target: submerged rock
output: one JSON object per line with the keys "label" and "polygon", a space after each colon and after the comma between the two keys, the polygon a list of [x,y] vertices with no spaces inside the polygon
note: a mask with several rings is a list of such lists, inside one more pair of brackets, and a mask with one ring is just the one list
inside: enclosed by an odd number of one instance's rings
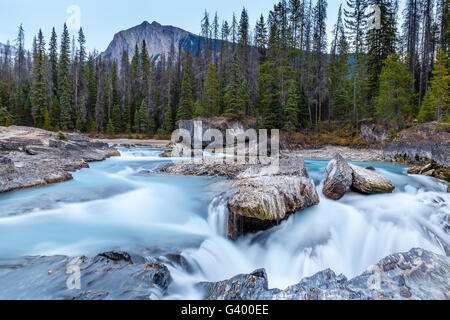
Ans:
{"label": "submerged rock", "polygon": [[11,126],[12,127],[0,127],[0,181],[0,193],[25,188],[50,184],[65,181],[72,179],[70,172],[88,167],[87,162],[100,161],[112,156],[121,156],[116,149],[110,148],[108,144],[91,140],[83,135],[75,133],[60,134],[35,128]]}
{"label": "submerged rock", "polygon": [[349,280],[344,275],[337,275],[331,270],[325,270],[302,280],[297,284],[289,287],[285,290],[273,289],[268,290],[268,279],[263,269],[249,275],[239,275],[229,280],[211,283],[201,283],[197,286],[204,290],[204,298],[208,300],[352,300],[446,300],[450,298],[450,266],[447,259],[422,249],[414,249],[406,253],[399,253],[388,256],[359,276]]}
{"label": "submerged rock", "polygon": [[394,184],[387,178],[376,172],[371,170],[365,169],[361,167],[351,164],[349,165],[353,172],[353,178],[352,187],[358,191],[365,194],[386,193],[391,193],[395,188]]}
{"label": "submerged rock", "polygon": [[326,169],[327,177],[324,186],[323,191],[324,195],[331,199],[336,200],[341,199],[350,188],[352,184],[353,180],[353,172],[348,164],[340,154],[336,154],[336,155],[330,162]]}

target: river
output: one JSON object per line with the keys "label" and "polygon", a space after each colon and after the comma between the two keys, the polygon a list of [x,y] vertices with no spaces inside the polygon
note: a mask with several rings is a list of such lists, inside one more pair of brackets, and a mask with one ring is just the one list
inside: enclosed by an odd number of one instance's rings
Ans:
{"label": "river", "polygon": [[[404,166],[386,163],[364,163],[360,165],[374,167],[396,185],[396,191],[391,194],[365,196],[357,193],[349,193],[340,201],[327,200],[321,193],[328,161],[306,160],[308,172],[315,181],[321,201],[319,205],[293,215],[279,226],[263,232],[245,236],[234,242],[225,238],[226,221],[226,203],[223,194],[230,190],[230,182],[224,178],[175,176],[155,173],[156,168],[171,160],[157,157],[161,150],[146,148],[120,149],[122,156],[91,164],[89,169],[83,169],[73,174],[74,180],[54,185],[22,190],[0,195],[0,262],[24,256],[80,255],[93,256],[104,251],[119,250],[157,256],[166,253],[179,252],[191,266],[189,272],[181,268],[169,267],[173,280],[167,297],[171,299],[201,298],[201,294],[193,286],[199,281],[220,281],[241,273],[249,273],[259,268],[266,268],[270,287],[283,289],[316,272],[329,268],[348,277],[354,277],[386,256],[419,247],[445,256],[450,243],[448,218],[450,214],[450,195],[443,184],[433,178],[408,175]],[[4,292],[2,297],[15,298],[18,290],[4,288],[0,266],[0,286]]]}

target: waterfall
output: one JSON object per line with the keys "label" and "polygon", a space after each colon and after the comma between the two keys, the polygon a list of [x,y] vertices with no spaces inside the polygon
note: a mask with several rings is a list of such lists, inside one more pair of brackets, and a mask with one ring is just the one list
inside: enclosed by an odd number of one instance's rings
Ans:
{"label": "waterfall", "polygon": [[227,204],[229,196],[228,193],[223,193],[213,198],[208,208],[208,223],[214,233],[220,236],[226,237],[227,233],[228,223],[228,204]]}

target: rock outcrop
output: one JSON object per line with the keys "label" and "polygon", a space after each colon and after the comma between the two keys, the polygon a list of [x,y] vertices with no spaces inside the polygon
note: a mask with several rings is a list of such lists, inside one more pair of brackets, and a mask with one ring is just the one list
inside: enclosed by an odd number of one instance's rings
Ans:
{"label": "rock outcrop", "polygon": [[384,160],[403,163],[424,165],[432,161],[441,166],[447,167],[450,162],[450,124],[433,122],[415,126],[404,130],[399,133],[397,138],[391,143],[384,148]]}
{"label": "rock outcrop", "polygon": [[346,162],[339,153],[330,162],[326,170],[327,175],[323,190],[323,194],[327,197],[333,200],[340,200],[350,188],[356,191],[366,194],[391,193],[395,188],[394,184],[387,178],[378,173],[373,167],[363,168]]}
{"label": "rock outcrop", "polygon": [[[178,122],[178,128],[181,130],[186,130],[189,134],[191,138],[191,144],[192,146],[196,145],[205,147],[214,142],[221,146],[225,146],[227,142],[226,137],[227,130],[234,130],[235,135],[243,135],[245,131],[252,128],[256,128],[256,121],[250,118],[243,121],[232,120],[225,117],[214,117],[212,118],[198,118],[191,120],[183,120]],[[221,132],[223,139],[222,143],[219,141],[215,141],[204,139],[206,131],[215,129]],[[196,126],[196,124],[201,124],[201,127]],[[234,140],[230,143],[234,145]]]}
{"label": "rock outcrop", "polygon": [[[0,292],[0,299],[54,299],[77,300],[104,300],[108,299],[129,300],[150,300],[163,298],[172,280],[168,267],[156,260],[123,252],[106,252],[93,257],[69,257],[63,256],[41,257],[27,257],[4,261],[0,259],[0,266],[3,271],[0,275],[0,281],[5,289]],[[76,286],[76,271],[80,271],[79,290],[71,290],[68,285]],[[28,290],[23,290],[24,286]]]}
{"label": "rock outcrop", "polygon": [[360,134],[363,141],[369,144],[373,144],[375,143],[382,144],[388,141],[389,137],[386,131],[380,126],[375,123],[375,121],[369,120],[364,120],[360,122]]}
{"label": "rock outcrop", "polygon": [[331,199],[336,200],[341,199],[350,188],[352,184],[353,180],[353,172],[348,164],[340,154],[336,154],[336,155],[330,162],[326,169],[327,177],[324,186],[323,191],[324,195]]}
{"label": "rock outcrop", "polygon": [[212,283],[201,283],[197,286],[204,291],[206,300],[355,300],[450,300],[450,265],[446,257],[442,257],[422,249],[414,249],[407,253],[399,253],[388,256],[362,274],[350,280],[342,275],[337,275],[331,270],[326,270],[318,273],[311,277],[303,279],[299,283],[284,290],[274,289],[269,289],[267,276],[264,270],[258,270],[248,275],[239,275],[229,280]]}
{"label": "rock outcrop", "polygon": [[101,161],[112,156],[120,156],[117,150],[105,143],[93,141],[82,135],[74,133],[59,134],[35,128],[10,126],[12,127],[0,127],[0,181],[0,193],[14,190],[60,182],[70,180],[72,177],[69,172],[88,167],[88,162]]}

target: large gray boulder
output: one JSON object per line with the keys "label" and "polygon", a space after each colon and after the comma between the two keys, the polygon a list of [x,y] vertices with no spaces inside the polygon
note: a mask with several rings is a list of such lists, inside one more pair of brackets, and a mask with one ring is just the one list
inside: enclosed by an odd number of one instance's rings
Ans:
{"label": "large gray boulder", "polygon": [[347,163],[340,154],[337,154],[330,162],[326,170],[327,175],[323,190],[323,194],[330,199],[337,200],[341,199],[350,188],[364,194],[391,193],[395,189],[395,185],[390,180],[379,173],[371,167],[367,168],[363,168],[359,166]]}
{"label": "large gray boulder", "polygon": [[258,270],[248,275],[239,275],[229,280],[212,283],[201,283],[197,286],[204,291],[204,298],[208,300],[343,300],[448,300],[450,289],[450,266],[446,257],[442,257],[422,249],[414,249],[408,252],[390,255],[360,275],[350,280],[342,275],[337,275],[331,270],[325,270],[302,280],[297,284],[289,287],[285,290],[275,289],[268,290],[268,279],[264,270]]}
{"label": "large gray boulder", "polygon": [[263,230],[274,226],[287,219],[291,214],[296,212],[318,204],[320,200],[316,189],[313,180],[305,177],[295,176],[260,176],[255,178],[241,179],[237,180],[232,186],[240,188],[228,201],[229,214],[228,225],[228,235],[232,240],[243,234]]}
{"label": "large gray boulder", "polygon": [[353,188],[362,193],[366,194],[387,193],[391,193],[395,188],[394,184],[387,178],[383,176],[375,171],[366,169],[355,165],[349,164],[353,172],[353,177],[352,188]]}
{"label": "large gray boulder", "polygon": [[341,199],[350,188],[352,184],[353,180],[353,172],[348,164],[340,154],[336,154],[334,158],[330,162],[326,169],[327,177],[324,185],[323,192],[325,196],[331,199],[336,200]]}

